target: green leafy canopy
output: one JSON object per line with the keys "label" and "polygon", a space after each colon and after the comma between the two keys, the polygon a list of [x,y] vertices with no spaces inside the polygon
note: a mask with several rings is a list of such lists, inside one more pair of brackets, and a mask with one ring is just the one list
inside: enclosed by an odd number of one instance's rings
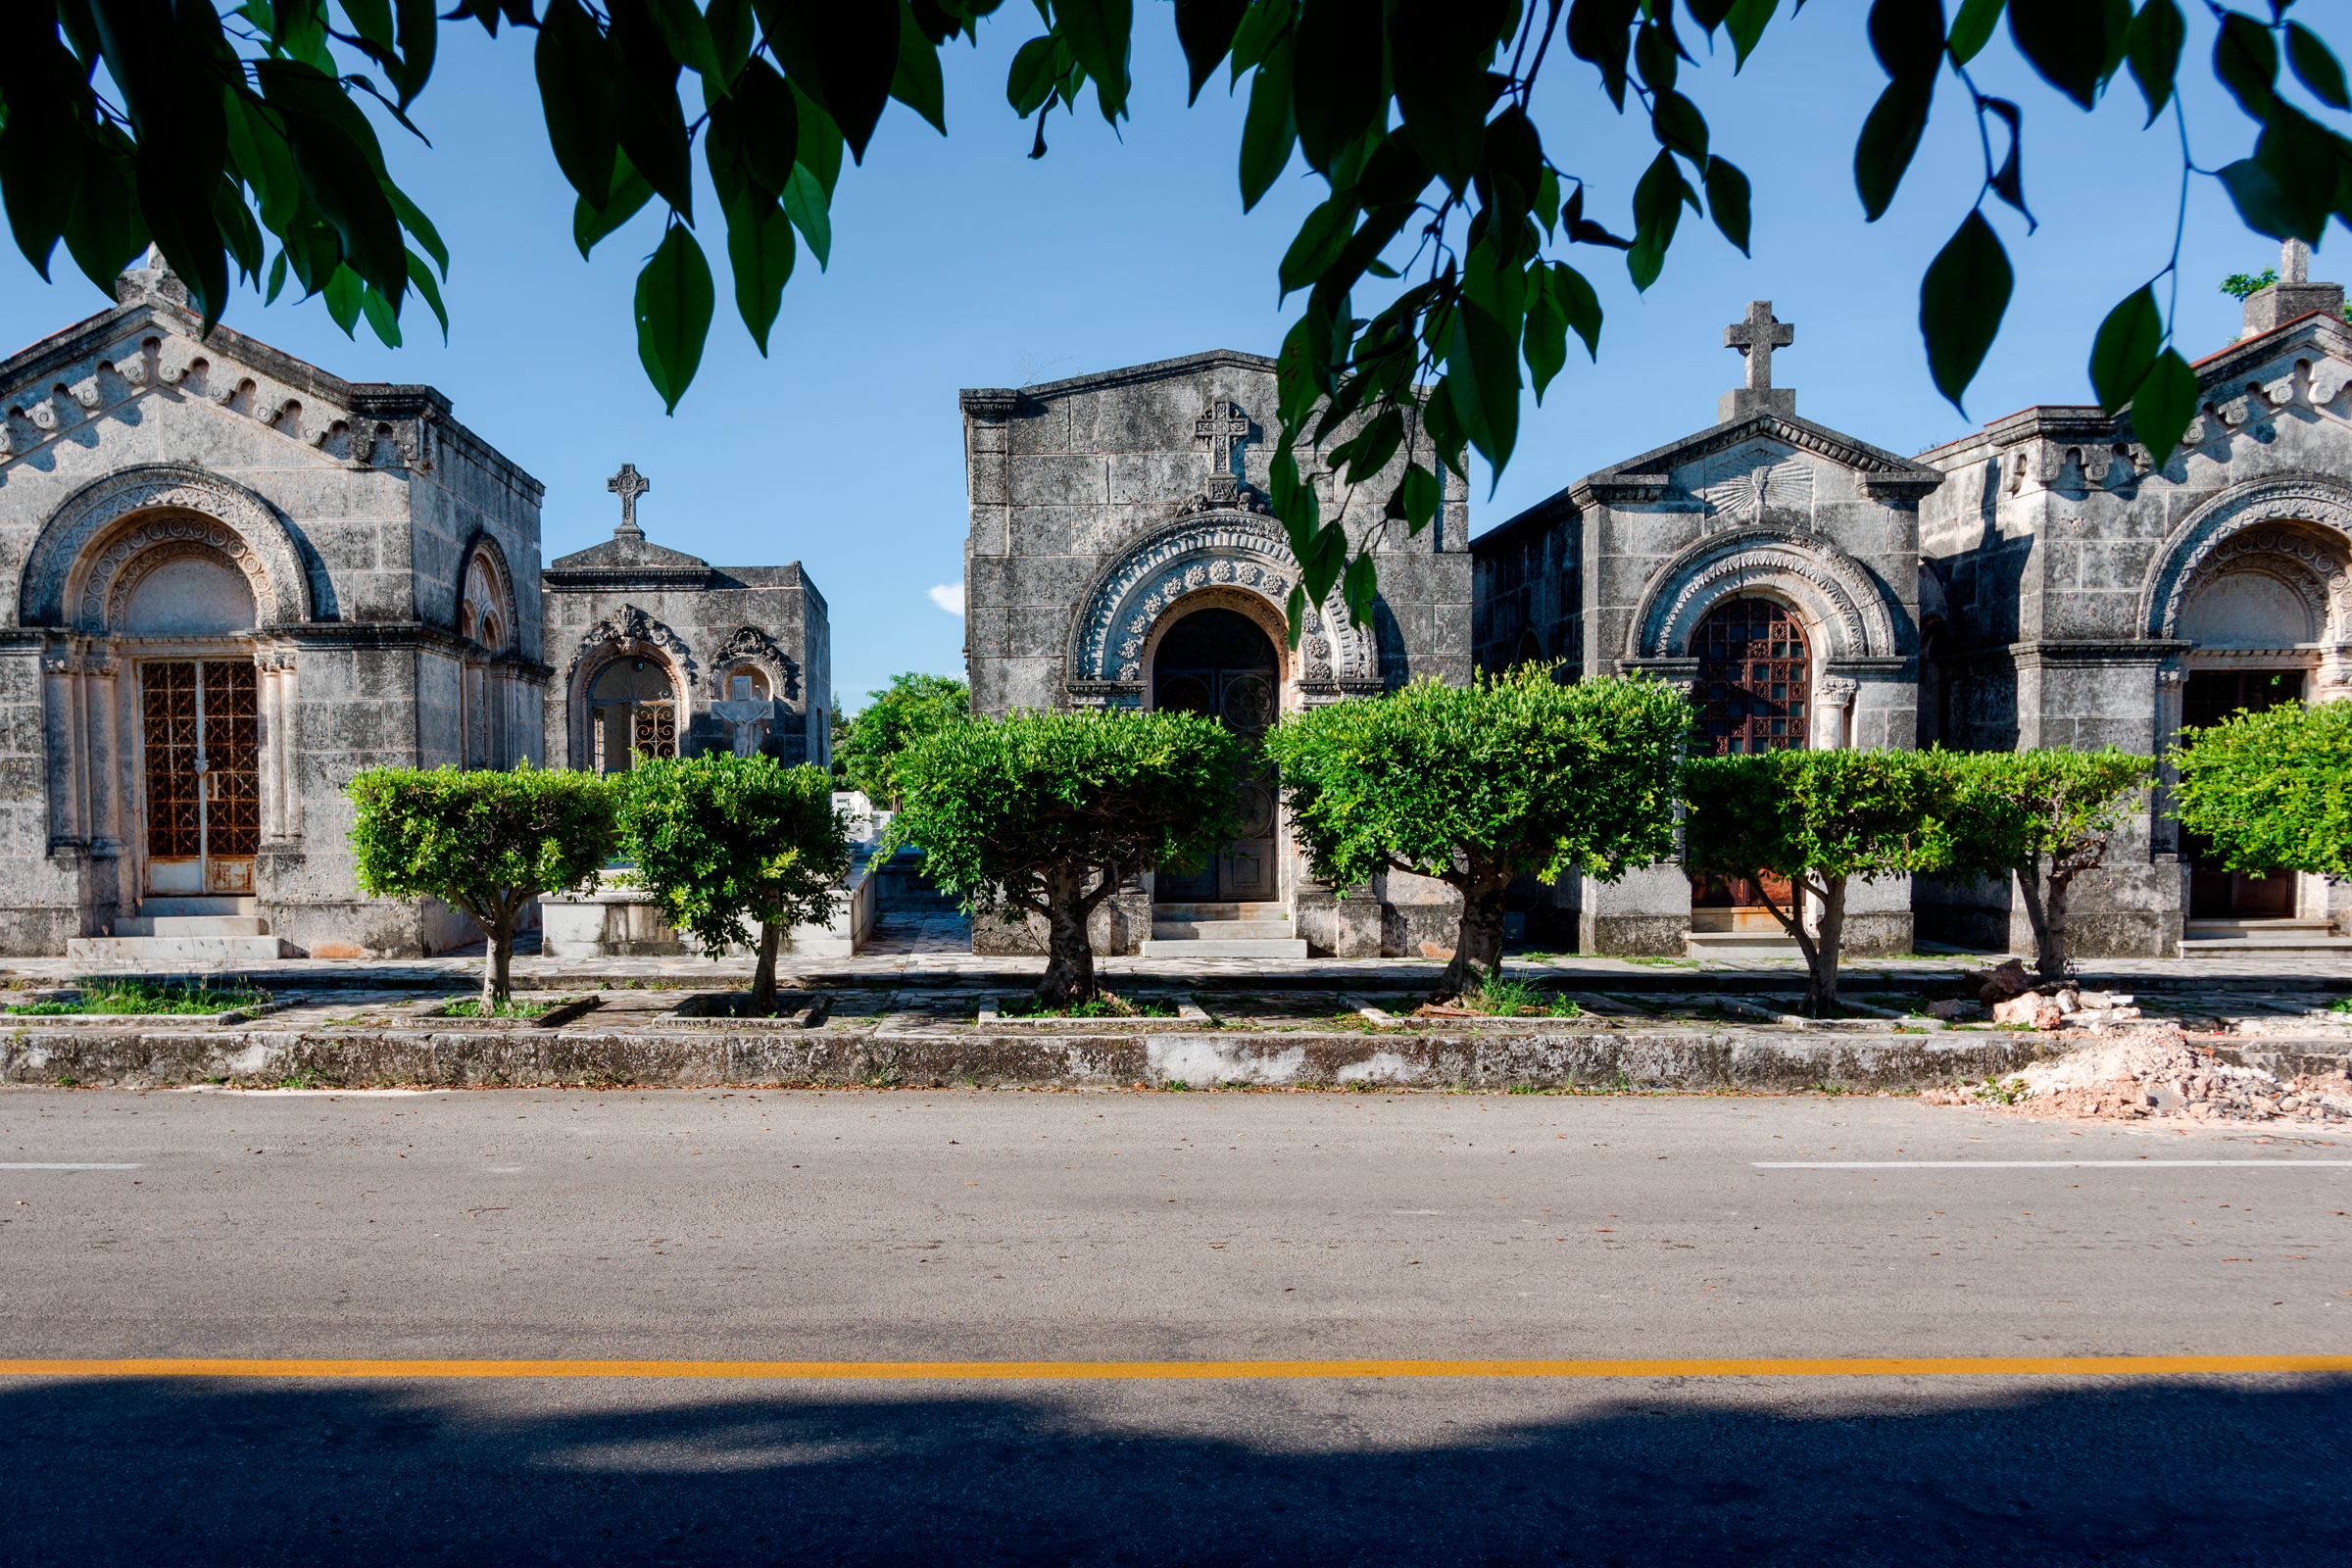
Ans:
{"label": "green leafy canopy", "polygon": [[[861,163],[893,99],[945,134],[944,48],[977,33],[1003,0],[467,0],[438,18],[428,0],[247,0],[228,12],[202,0],[31,0],[0,12],[0,188],[16,242],[45,277],[59,243],[102,290],[152,240],[185,280],[208,325],[225,309],[231,270],[274,298],[291,279],[349,332],[363,317],[391,344],[412,290],[438,316],[450,256],[427,219],[388,176],[370,114],[400,124],[431,76],[444,21],[528,34],[551,150],[576,197],[571,237],[584,253],[657,202],[667,216],[632,297],[640,361],[672,412],[696,375],[718,301],[705,237],[723,226],[737,312],[764,354],[801,247],[827,267],[843,155]],[[1751,244],[1751,181],[1697,103],[1702,61],[1721,98],[1750,65],[1786,74],[1818,70],[1812,48],[1759,52],[1784,9],[1771,0],[1178,0],[1168,8],[1195,99],[1220,76],[1247,100],[1236,169],[1245,211],[1300,162],[1326,191],[1280,262],[1279,286],[1306,300],[1279,354],[1279,433],[1269,491],[1302,570],[1293,622],[1341,584],[1360,619],[1376,588],[1371,542],[1341,531],[1346,500],[1368,484],[1385,519],[1418,533],[1476,452],[1498,478],[1516,448],[1521,393],[1543,394],[1565,369],[1569,334],[1596,357],[1603,318],[1594,286],[1566,257],[1619,253],[1640,289],[1661,278],[1672,245],[1703,220],[1742,254]],[[1932,379],[1957,406],[1995,340],[2016,281],[1995,218],[2003,207],[2033,230],[2023,167],[2028,105],[1982,90],[1974,73],[1998,32],[2066,108],[2091,110],[2127,71],[2147,115],[2176,121],[2184,222],[2188,180],[2215,177],[2252,231],[2316,243],[2330,221],[2352,222],[2352,145],[2329,121],[2352,110],[2344,70],[2302,7],[2198,8],[2196,38],[2178,0],[1875,0],[1857,14],[1886,85],[1856,132],[1851,173],[1866,219],[1892,214],[1939,97],[1975,117],[1983,158],[1967,211],[1921,279],[1920,329]],[[1014,54],[1004,93],[1045,157],[1047,117],[1089,101],[1114,126],[1138,98],[1129,62],[1141,12],[1132,0],[1033,0],[1041,29]],[[2091,346],[2092,388],[2163,466],[2194,416],[2199,388],[2174,337],[2170,261],[2109,312]],[[1638,156],[1612,168],[1583,142],[1544,141],[1561,72],[1647,129]],[[2211,136],[2252,146],[2209,174],[2190,161],[2181,66],[2210,73],[2239,116]],[[694,162],[698,140],[719,210],[696,211]],[[1311,483],[1317,454],[1335,483]]]}
{"label": "green leafy canopy", "polygon": [[2210,727],[2182,731],[2182,746],[2171,759],[2177,768],[2176,814],[2183,826],[2213,842],[2231,869],[2258,871],[2286,868],[2339,877],[2352,874],[2352,703],[2335,702],[2310,707],[2288,703],[2258,713],[2239,712]]}
{"label": "green leafy canopy", "polygon": [[896,808],[899,799],[896,767],[898,756],[908,746],[969,716],[968,691],[960,680],[910,671],[893,676],[885,689],[868,693],[868,705],[845,722],[834,753],[851,786],[884,808]]}
{"label": "green leafy canopy", "polygon": [[707,954],[759,941],[753,924],[784,927],[831,920],[842,879],[854,860],[851,843],[832,807],[830,776],[814,765],[788,766],[773,758],[713,753],[690,759],[649,759],[623,776],[619,821],[623,846],[639,883],[663,906],[673,926],[692,934]]}

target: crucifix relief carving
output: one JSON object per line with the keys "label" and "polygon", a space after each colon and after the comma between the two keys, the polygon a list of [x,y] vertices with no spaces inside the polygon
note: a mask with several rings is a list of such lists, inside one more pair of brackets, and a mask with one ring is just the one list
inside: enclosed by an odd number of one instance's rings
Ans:
{"label": "crucifix relief carving", "polygon": [[615,535],[635,535],[642,538],[642,531],[636,519],[636,505],[638,498],[651,490],[650,480],[639,473],[632,464],[624,463],[617,473],[608,480],[608,490],[619,496],[621,501],[621,520]]}
{"label": "crucifix relief carving", "polygon": [[1720,396],[1718,422],[1728,422],[1765,412],[1793,413],[1794,389],[1774,387],[1772,379],[1772,361],[1774,349],[1793,343],[1794,325],[1774,319],[1770,301],[1751,301],[1742,320],[1724,327],[1724,347],[1739,349],[1745,361],[1744,386]]}
{"label": "crucifix relief carving", "polygon": [[1231,502],[1243,483],[1245,446],[1253,428],[1248,414],[1236,403],[1222,397],[1212,398],[1196,423],[1196,438],[1209,442],[1211,465],[1207,492],[1212,502]]}

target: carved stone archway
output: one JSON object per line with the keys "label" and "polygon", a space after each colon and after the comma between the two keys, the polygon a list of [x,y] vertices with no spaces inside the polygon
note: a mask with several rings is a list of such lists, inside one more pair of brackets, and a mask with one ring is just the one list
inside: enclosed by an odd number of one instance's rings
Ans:
{"label": "carved stone archway", "polygon": [[[1078,607],[1066,659],[1066,690],[1078,701],[1133,707],[1140,703],[1147,651],[1162,615],[1176,601],[1213,587],[1255,597],[1287,618],[1290,595],[1300,574],[1280,523],[1255,513],[1231,510],[1207,512],[1176,519],[1144,537],[1099,573]],[[1372,628],[1354,626],[1338,596],[1306,612],[1295,677],[1303,687],[1328,686],[1337,693],[1379,690],[1382,674]]]}
{"label": "carved stone archway", "polygon": [[711,664],[710,692],[715,699],[725,699],[729,695],[723,688],[728,669],[748,663],[760,669],[768,678],[771,695],[796,711],[805,711],[800,667],[766,632],[751,624],[739,627],[717,651]]}
{"label": "carved stone archway", "polygon": [[85,485],[60,506],[43,526],[25,560],[17,600],[18,624],[104,632],[114,586],[125,564],[157,546],[201,543],[234,563],[253,587],[258,627],[265,630],[301,624],[313,618],[308,572],[289,531],[268,505],[250,490],[201,468],[178,465],[157,465],[128,469]]}
{"label": "carved stone archway", "polygon": [[1656,572],[1636,609],[1625,656],[1632,662],[1685,658],[1693,631],[1712,608],[1728,600],[1755,594],[1787,601],[1820,628],[1826,645],[1822,651],[1829,660],[1898,658],[1896,610],[1861,564],[1819,535],[1768,526],[1710,535],[1672,558]]}
{"label": "carved stone archway", "polygon": [[587,699],[590,685],[613,659],[649,657],[665,668],[674,695],[681,747],[697,691],[699,666],[686,643],[674,630],[637,606],[624,605],[618,617],[606,616],[584,630],[566,665],[564,678],[568,765],[587,768],[594,754],[589,732]]}
{"label": "carved stone archway", "polygon": [[2201,507],[2177,528],[2156,557],[2143,592],[2139,624],[2144,636],[2168,640],[2177,639],[2181,613],[2194,590],[2233,560],[2267,555],[2294,578],[2311,577],[2324,587],[2326,611],[2323,638],[2332,642],[2352,636],[2352,487],[2323,475],[2298,475],[2261,481],[2228,492]]}

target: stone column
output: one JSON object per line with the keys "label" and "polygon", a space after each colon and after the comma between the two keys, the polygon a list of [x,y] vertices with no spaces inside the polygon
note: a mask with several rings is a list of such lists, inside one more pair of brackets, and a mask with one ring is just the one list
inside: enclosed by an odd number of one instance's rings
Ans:
{"label": "stone column", "polygon": [[1819,679],[1814,686],[1814,710],[1811,744],[1815,750],[1847,750],[1852,745],[1852,713],[1859,688],[1858,682],[1846,677],[1832,676]]}
{"label": "stone column", "polygon": [[2155,674],[2155,719],[2154,752],[2158,760],[2155,783],[2150,794],[2150,846],[2153,857],[2177,858],[2180,850],[2179,824],[2170,814],[2180,774],[2170,760],[2175,738],[2183,721],[2186,671],[2177,667],[2160,667]]}
{"label": "stone column", "polygon": [[119,857],[122,848],[122,802],[123,761],[117,750],[118,725],[117,685],[121,664],[104,650],[95,650],[87,662],[83,685],[83,731],[87,745],[90,813],[88,820],[92,854],[104,858]]}
{"label": "stone column", "polygon": [[84,784],[75,660],[69,649],[51,649],[43,654],[45,741],[45,769],[50,808],[48,847],[51,852],[63,847],[81,848],[84,842],[82,800]]}

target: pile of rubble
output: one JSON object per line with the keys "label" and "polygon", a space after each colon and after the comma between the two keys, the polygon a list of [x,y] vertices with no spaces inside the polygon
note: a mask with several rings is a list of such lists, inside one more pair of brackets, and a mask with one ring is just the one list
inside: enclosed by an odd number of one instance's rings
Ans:
{"label": "pile of rubble", "polygon": [[[2092,1029],[2137,1021],[2142,1015],[2132,995],[2081,989],[2069,983],[2037,989],[2019,959],[2011,958],[1996,968],[1967,977],[1975,984],[1981,1003],[1990,1006],[1991,1023],[2048,1031],[2070,1028]],[[1948,1018],[1974,1015],[1978,1009],[1965,1002],[1936,1004],[1931,1010]]]}
{"label": "pile of rubble", "polygon": [[2195,1121],[2289,1121],[2339,1128],[2352,1123],[2352,1074],[2300,1075],[2286,1082],[2262,1069],[2226,1063],[2214,1053],[2186,1043],[2175,1033],[2090,1044],[2002,1081],[1928,1092],[1922,1098],[1932,1103],[2005,1107],[2025,1115],[2120,1119],[2178,1118]]}

